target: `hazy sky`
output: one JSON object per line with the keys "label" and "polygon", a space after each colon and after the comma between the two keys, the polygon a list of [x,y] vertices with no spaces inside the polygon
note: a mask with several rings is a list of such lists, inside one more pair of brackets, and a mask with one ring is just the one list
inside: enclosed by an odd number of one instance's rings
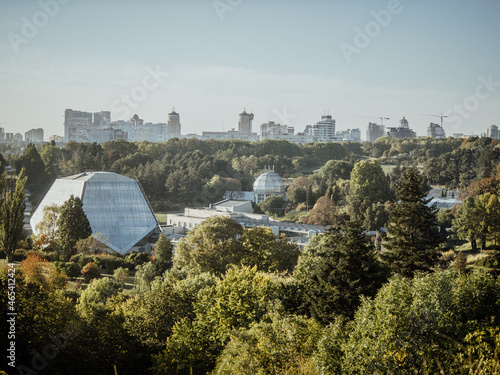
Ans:
{"label": "hazy sky", "polygon": [[0,0],[0,122],[7,132],[24,132],[32,128],[44,127],[46,139],[52,134],[63,135],[63,115],[66,108],[94,112],[111,109],[113,120],[127,119],[136,113],[147,122],[164,122],[173,106],[181,114],[182,134],[227,130],[237,126],[238,114],[245,108],[255,114],[253,129],[257,133],[261,123],[272,120],[294,126],[300,132],[327,112],[337,120],[337,129],[361,128],[363,139],[369,121],[378,122],[378,116],[389,117],[383,125],[395,125],[404,115],[419,135],[424,135],[430,121],[440,123],[440,118],[422,115],[448,113],[443,125],[448,136],[454,133],[479,134],[492,124],[500,124],[500,2],[496,0],[469,1],[419,0],[364,1],[346,0],[312,1],[284,0]]}

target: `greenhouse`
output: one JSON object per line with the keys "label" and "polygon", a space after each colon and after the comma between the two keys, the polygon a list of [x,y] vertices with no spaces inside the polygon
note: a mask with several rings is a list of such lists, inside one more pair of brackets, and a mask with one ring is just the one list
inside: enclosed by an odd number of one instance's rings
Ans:
{"label": "greenhouse", "polygon": [[38,223],[42,220],[44,207],[55,204],[61,206],[73,195],[82,199],[84,211],[90,223],[94,237],[111,249],[121,254],[137,251],[144,251],[148,252],[151,248],[151,242],[150,237],[157,237],[160,229],[157,221],[139,183],[135,180],[115,173],[107,172],[87,172],[63,178],[57,179],[53,184],[34,213],[31,219],[31,226],[35,234]]}

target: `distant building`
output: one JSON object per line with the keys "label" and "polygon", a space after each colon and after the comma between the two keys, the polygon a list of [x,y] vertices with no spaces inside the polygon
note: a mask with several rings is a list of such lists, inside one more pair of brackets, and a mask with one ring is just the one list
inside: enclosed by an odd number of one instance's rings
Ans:
{"label": "distant building", "polygon": [[4,128],[0,127],[0,141],[4,141],[5,139],[5,132]]}
{"label": "distant building", "polygon": [[385,126],[383,125],[377,125],[379,124],[369,122],[368,127],[366,133],[366,140],[372,143],[374,143],[376,139],[385,136]]}
{"label": "distant building", "polygon": [[203,140],[211,139],[218,140],[240,140],[254,142],[258,141],[258,137],[256,133],[242,133],[238,131],[233,128],[226,132],[219,132],[203,131],[201,138]]}
{"label": "distant building", "polygon": [[[28,142],[43,142],[44,138],[44,131],[41,127],[37,129],[32,129],[25,133],[24,139]],[[22,141],[22,136],[21,139]]]}
{"label": "distant building", "polygon": [[332,119],[332,115],[323,115],[321,120],[317,122],[312,125],[307,125],[305,131],[304,129],[304,134],[327,141],[334,141],[338,140],[336,137],[335,119]]}
{"label": "distant building", "polygon": [[260,125],[260,140],[267,139],[285,139],[294,135],[294,127],[286,125],[277,124],[273,121],[269,121]]}
{"label": "distant building", "polygon": [[176,111],[175,113],[175,108],[173,108],[172,112],[168,114],[167,121],[167,131],[168,137],[177,137],[181,135],[181,129],[180,116]]}
{"label": "distant building", "polygon": [[258,227],[263,227],[271,229],[272,233],[277,236],[283,234],[287,236],[290,242],[295,243],[299,248],[303,249],[312,237],[322,234],[326,231],[327,227],[323,226],[311,225],[273,220],[267,215],[251,213],[249,202],[245,201],[225,200],[211,205],[207,208],[185,208],[183,213],[173,214],[167,214],[167,227],[162,227],[163,233],[172,233],[171,237],[174,243],[179,241],[185,233],[195,228],[209,217],[216,216],[222,216],[229,217],[246,229]]}
{"label": "distant building", "polygon": [[66,109],[64,117],[65,117],[64,125],[65,131],[65,138],[66,142],[72,141],[81,142],[88,142],[88,134],[89,128],[92,128],[93,124],[92,117],[92,113],[88,112],[78,111],[74,111],[71,109]]}
{"label": "distant building", "polygon": [[496,125],[490,125],[487,129],[487,137],[489,137],[495,139],[500,139],[499,135],[498,126]]}
{"label": "distant building", "polygon": [[248,134],[252,133],[252,122],[254,117],[253,113],[248,114],[244,108],[243,112],[239,114],[238,123],[238,131],[241,133]]}
{"label": "distant building", "polygon": [[433,123],[431,122],[427,130],[428,136],[439,139],[442,138],[446,138],[445,132],[443,127],[438,124]]}
{"label": "distant building", "polygon": [[341,139],[343,141],[349,141],[360,142],[361,140],[361,132],[358,127],[357,129],[348,129],[344,131],[341,131],[337,132],[337,137]]}
{"label": "distant building", "polygon": [[23,135],[20,133],[15,133],[13,137],[14,140],[18,142],[22,142],[23,140]]}
{"label": "distant building", "polygon": [[399,126],[397,127],[388,127],[387,130],[387,135],[391,137],[392,138],[413,138],[417,137],[416,132],[409,128],[409,124],[405,117],[403,117],[399,122]]}
{"label": "distant building", "polygon": [[111,120],[111,118],[110,111],[100,111],[102,112],[97,112],[93,114],[93,124],[97,126],[106,126]]}

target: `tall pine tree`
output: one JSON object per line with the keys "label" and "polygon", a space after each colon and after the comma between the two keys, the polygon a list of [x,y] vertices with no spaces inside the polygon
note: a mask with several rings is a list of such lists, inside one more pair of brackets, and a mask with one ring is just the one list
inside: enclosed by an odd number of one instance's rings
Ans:
{"label": "tall pine tree", "polygon": [[83,209],[83,203],[79,197],[74,197],[72,194],[69,199],[62,206],[58,221],[59,233],[59,241],[62,251],[63,258],[67,260],[75,253],[75,246],[78,240],[86,238],[93,234],[87,217]]}
{"label": "tall pine tree", "polygon": [[397,201],[390,215],[386,241],[384,243],[385,251],[382,255],[392,271],[406,277],[413,277],[415,271],[429,271],[438,259],[438,240],[436,215],[438,210],[435,206],[429,206],[430,199],[426,199],[426,194],[422,177],[416,167],[406,168],[397,186],[396,193]]}

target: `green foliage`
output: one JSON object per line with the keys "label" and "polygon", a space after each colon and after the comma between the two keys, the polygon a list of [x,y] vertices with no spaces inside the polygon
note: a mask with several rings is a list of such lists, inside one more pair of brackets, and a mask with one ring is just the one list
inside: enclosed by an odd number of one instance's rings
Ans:
{"label": "green foliage", "polygon": [[363,230],[359,222],[350,222],[343,226],[332,228],[317,241],[310,243],[300,258],[294,274],[302,288],[306,304],[305,306],[311,315],[324,325],[334,321],[335,317],[340,315],[352,317],[360,303],[362,295],[372,297],[386,280],[386,273],[367,237],[363,234]]}
{"label": "green foliage", "polygon": [[155,245],[153,249],[155,260],[154,265],[155,271],[157,275],[162,275],[164,272],[172,267],[173,262],[172,260],[174,252],[174,248],[172,243],[164,234],[160,234],[159,238]]}
{"label": "green foliage", "polygon": [[174,267],[193,273],[208,272],[212,272],[216,274],[221,274],[225,272],[227,266],[231,264],[238,264],[241,258],[242,250],[241,245],[237,239],[243,232],[243,227],[230,218],[222,216],[212,216],[204,221],[194,229],[188,232],[187,237],[177,244],[174,260]]}
{"label": "green foliage", "polygon": [[59,235],[59,242],[63,252],[63,258],[67,260],[75,253],[75,246],[78,240],[88,238],[92,233],[92,229],[83,209],[83,204],[80,198],[71,195],[69,199],[62,206],[58,221]]}
{"label": "green foliage", "polygon": [[89,318],[103,313],[106,309],[107,300],[119,292],[119,284],[111,278],[104,277],[106,278],[94,279],[84,291],[82,292],[77,305],[77,309],[82,316]]}
{"label": "green foliage", "polygon": [[243,253],[240,263],[251,267],[255,266],[260,270],[270,272],[279,271],[277,272],[289,271],[291,272],[296,265],[299,254],[299,250],[297,246],[289,241],[285,235],[275,236],[270,228],[261,227],[257,227],[244,231],[239,240],[243,248]]}
{"label": "green foliage", "polygon": [[11,178],[6,179],[5,173],[0,176],[0,190],[1,194],[0,201],[0,247],[6,254],[6,258],[8,262],[13,262],[13,254],[16,249],[19,242],[22,238],[24,223],[25,197],[24,189],[26,184],[27,178],[23,168],[18,176],[13,187]]}
{"label": "green foliage", "polygon": [[350,179],[350,176],[354,166],[351,162],[340,160],[330,160],[319,170],[318,174],[321,179],[325,181],[328,186],[334,185],[338,180],[342,179],[346,180]]}
{"label": "green foliage", "polygon": [[216,285],[204,289],[198,293],[198,298],[195,304],[196,317],[184,319],[176,323],[172,330],[172,334],[167,340],[166,349],[155,358],[154,373],[160,374],[167,373],[176,373],[181,374],[188,373],[191,367],[195,373],[205,373],[213,369],[217,357],[230,337],[231,332],[236,329],[247,329],[255,324],[264,320],[268,320],[269,314],[279,308],[279,299],[281,287],[275,280],[268,275],[257,271],[256,268],[243,267],[239,268],[231,268],[218,280]]}
{"label": "green foliage", "polygon": [[283,197],[271,195],[271,196],[266,197],[263,201],[258,204],[259,208],[265,213],[270,216],[280,216],[283,214],[286,203]]}
{"label": "green foliage", "polygon": [[349,338],[341,344],[344,359],[341,373],[390,373],[413,374],[416,369],[422,369],[428,373],[438,373],[442,367],[451,373],[462,373],[459,353],[463,351],[462,340],[478,326],[490,325],[498,319],[499,309],[497,302],[499,294],[497,287],[498,281],[484,274],[473,273],[469,275],[460,275],[453,271],[446,271],[433,274],[419,275],[412,281],[398,276],[393,278],[379,292],[374,300],[365,300],[358,311],[350,327]]}
{"label": "green foliage", "polygon": [[120,285],[121,289],[125,287],[125,283],[129,275],[129,269],[120,267],[116,269],[115,270],[113,274],[113,278],[116,283]]}
{"label": "green foliage", "polygon": [[351,184],[351,196],[356,199],[363,200],[367,200],[371,202],[384,202],[390,199],[391,195],[386,177],[380,165],[375,161],[361,161],[355,164],[350,176]]}
{"label": "green foliage", "polygon": [[394,273],[398,273],[406,277],[412,277],[415,271],[428,271],[436,263],[438,256],[438,240],[436,216],[437,208],[428,206],[429,200],[425,199],[426,193],[423,186],[423,182],[419,172],[414,166],[405,170],[398,185],[396,193],[398,202],[392,208],[387,229],[387,239],[383,242],[387,252],[382,253],[385,260]]}
{"label": "green foliage", "polygon": [[17,160],[15,165],[17,172],[24,168],[26,174],[28,187],[36,190],[37,186],[39,186],[41,182],[47,181],[48,177],[45,172],[45,165],[39,153],[34,144],[30,143],[26,146],[22,156]]}
{"label": "green foliage", "polygon": [[81,274],[81,267],[77,264],[73,262],[67,262],[55,261],[53,263],[56,268],[59,272],[64,272],[68,277],[73,278],[79,277]]}
{"label": "green foliage", "polygon": [[320,325],[312,319],[296,316],[282,316],[278,314],[271,314],[271,322],[259,322],[247,330],[233,331],[230,340],[217,360],[217,365],[212,373],[229,375],[236,374],[312,374],[317,374],[315,366],[310,358],[314,351],[321,332]]}
{"label": "green foliage", "polygon": [[160,349],[171,334],[174,324],[184,318],[194,318],[193,304],[198,298],[198,294],[214,285],[216,280],[210,275],[204,274],[184,280],[177,280],[174,275],[167,272],[164,282],[157,279],[151,283],[151,288],[135,295],[123,303],[119,308],[125,317],[124,326],[128,333],[135,337],[144,345],[156,351]]}
{"label": "green foliage", "polygon": [[148,262],[141,265],[136,266],[135,279],[135,284],[138,289],[142,291],[146,291],[151,288],[151,284],[157,275],[155,271],[155,268],[152,262]]}

